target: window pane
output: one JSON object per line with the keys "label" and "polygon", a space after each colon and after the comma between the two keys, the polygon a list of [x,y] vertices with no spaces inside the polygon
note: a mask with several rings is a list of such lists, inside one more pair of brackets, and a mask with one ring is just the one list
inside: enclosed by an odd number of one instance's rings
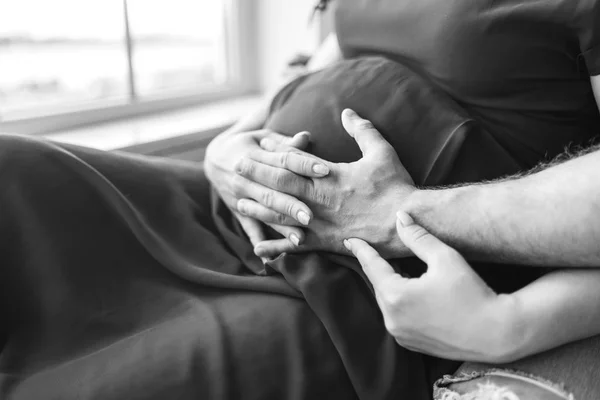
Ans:
{"label": "window pane", "polygon": [[224,7],[223,0],[129,0],[129,20],[133,43],[133,63],[135,74],[136,92],[141,96],[171,91],[197,90],[210,85],[224,83],[227,77],[225,60]]}
{"label": "window pane", "polygon": [[32,110],[43,112],[63,107],[81,106],[91,102],[128,97],[127,59],[124,41],[124,12],[121,0],[0,0],[0,114],[6,117],[13,111]]}

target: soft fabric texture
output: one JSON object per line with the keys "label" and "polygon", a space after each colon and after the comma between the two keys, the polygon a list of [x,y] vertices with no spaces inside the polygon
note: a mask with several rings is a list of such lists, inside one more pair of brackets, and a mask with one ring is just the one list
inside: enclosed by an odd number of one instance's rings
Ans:
{"label": "soft fabric texture", "polygon": [[356,265],[345,257],[310,254],[281,257],[264,269],[228,209],[212,194],[200,166],[57,145],[35,139],[1,136],[0,168],[2,181],[0,234],[3,265],[1,269],[2,316],[9,337],[0,360],[0,398],[14,400],[49,399],[292,399],[335,398],[389,399],[409,394],[413,399],[427,399],[431,394],[431,382],[440,374],[453,371],[457,363],[440,361],[401,349],[385,331],[376,303],[361,275],[351,269]]}
{"label": "soft fabric texture", "polygon": [[[95,151],[7,135],[1,139],[0,179],[5,189],[0,195],[4,218],[0,222],[3,256],[1,283],[9,339],[0,360],[0,395],[8,399],[72,399],[161,399],[167,397],[221,399],[283,399],[336,398],[388,399],[410,394],[414,400],[431,397],[431,384],[440,374],[452,372],[458,363],[422,356],[399,347],[384,328],[378,307],[355,259],[322,253],[284,255],[265,267],[260,262],[232,214],[209,188],[200,165]],[[320,120],[324,130],[314,148],[320,152],[333,145],[335,157],[350,159],[357,155],[334,114],[339,110],[330,102],[347,98],[337,88],[348,88],[348,80],[374,104],[378,94],[390,95],[388,108],[377,114],[377,122],[393,123],[386,131],[395,145],[412,146],[419,151],[402,151],[408,162],[426,181],[434,167],[420,168],[422,156],[433,166],[441,151],[445,168],[450,166],[465,135],[469,120],[450,100],[398,64],[381,59],[369,59],[337,65],[325,72],[303,78],[293,94],[285,89],[274,104],[267,127],[279,129],[276,121],[287,120],[291,130],[314,117],[313,110],[303,108],[304,88],[327,83],[330,96],[316,96],[322,106],[332,105],[331,118]],[[382,92],[376,88],[396,86],[395,91]],[[341,138],[348,144],[345,148],[335,147]],[[355,77],[366,74],[367,78],[357,83]],[[393,113],[402,104],[405,112]]]}
{"label": "soft fabric texture", "polygon": [[[265,266],[252,254],[252,248],[234,217],[210,188],[200,165],[64,146],[26,137],[4,136],[0,138],[0,210],[0,230],[2,315],[8,339],[0,360],[0,398],[13,400],[46,399],[313,399],[430,399],[433,380],[456,369],[457,363],[420,355],[399,347],[385,329],[379,309],[357,262],[349,257],[320,253],[284,255]],[[266,127],[292,133],[308,128],[315,132],[314,150],[320,155],[346,161],[359,156],[335,115],[345,106],[353,106],[382,130],[420,181],[437,184],[457,180],[478,179],[515,171],[517,167],[453,101],[402,66],[379,58],[345,62],[292,83],[275,101]],[[486,279],[503,291],[518,287],[534,277],[505,266],[497,269],[485,267]],[[395,262],[397,267],[416,274],[422,263],[408,259]],[[477,138],[476,154],[464,150],[471,137]]]}
{"label": "soft fabric texture", "polygon": [[[4,136],[0,138],[0,281],[1,317],[7,342],[0,357],[0,398],[9,400],[134,399],[394,399],[429,400],[433,380],[453,371],[458,364],[413,353],[398,346],[386,332],[374,298],[354,259],[321,253],[282,256],[265,267],[261,264],[231,213],[212,192],[200,165],[55,145],[38,139]],[[354,159],[359,153],[339,129],[339,110],[351,106],[375,123],[390,141],[414,148],[396,148],[417,179],[427,184],[474,181],[516,172],[558,152],[568,143],[584,143],[599,131],[598,112],[593,106],[587,75],[572,69],[581,47],[590,47],[583,56],[590,70],[595,70],[597,38],[584,14],[596,15],[596,0],[576,0],[580,34],[564,21],[539,22],[562,14],[550,7],[568,0],[519,2],[505,0],[476,4],[462,0],[404,1],[341,0],[337,19],[338,37],[346,55],[385,54],[411,69],[377,59],[337,66],[345,74],[337,79],[335,68],[294,83],[274,104],[268,127],[292,133],[307,129],[315,132],[317,154]],[[479,265],[478,269],[497,290],[514,290],[534,278],[539,271]],[[414,259],[395,262],[398,268],[417,270]],[[545,36],[549,32],[560,32],[557,50]],[[307,107],[304,95],[314,100],[333,99]],[[343,153],[331,153],[338,140],[343,141]],[[372,84],[387,89],[383,93],[371,91]],[[344,94],[339,98],[325,95],[331,90]],[[391,103],[377,105],[381,95]],[[368,74],[372,66],[382,73]],[[316,121],[316,109],[324,122]],[[537,29],[527,29],[533,20]]]}
{"label": "soft fabric texture", "polygon": [[382,55],[408,66],[433,85],[457,101],[500,147],[507,151],[522,169],[532,168],[540,159],[549,159],[562,152],[566,145],[585,145],[600,134],[600,120],[589,79],[590,75],[600,74],[600,0],[495,0],[483,1],[455,0],[332,0],[330,13],[335,11],[335,27],[343,54],[347,58],[371,55]]}

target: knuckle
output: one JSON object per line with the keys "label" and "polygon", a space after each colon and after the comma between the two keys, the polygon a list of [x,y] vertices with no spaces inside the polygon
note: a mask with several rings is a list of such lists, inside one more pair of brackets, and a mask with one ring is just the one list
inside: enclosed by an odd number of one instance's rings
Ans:
{"label": "knuckle", "polygon": [[397,308],[398,307],[402,304],[403,300],[403,296],[399,291],[391,290],[387,290],[386,292],[382,294],[382,298],[387,305],[393,308]]}
{"label": "knuckle", "polygon": [[283,152],[279,154],[279,165],[285,168],[288,168],[289,160],[289,153],[285,152]]}
{"label": "knuckle", "polygon": [[236,163],[234,165],[234,171],[239,174],[242,173],[245,167],[245,160],[242,156],[242,158],[238,159]]}
{"label": "knuckle", "polygon": [[318,190],[313,187],[308,193],[312,201],[318,204],[324,205],[328,208],[330,208],[333,202],[331,197],[325,193],[320,190]]}
{"label": "knuckle", "polygon": [[371,121],[363,119],[361,119],[356,121],[356,127],[361,130],[368,130],[375,129],[374,126]]}
{"label": "knuckle", "polygon": [[276,218],[275,218],[277,223],[281,225],[284,225],[287,221],[287,216],[283,214],[279,213],[276,213]]}
{"label": "knuckle", "polygon": [[237,164],[236,169],[238,173],[245,176],[252,175],[254,171],[255,167],[254,162],[249,159],[245,157],[244,157],[239,160]]}
{"label": "knuckle", "polygon": [[289,187],[293,187],[295,182],[294,175],[291,173],[287,171],[280,171],[275,174],[275,177],[274,182],[277,187],[283,187],[281,188]]}
{"label": "knuckle", "polygon": [[333,203],[332,197],[324,193],[320,193],[318,198],[320,203],[326,206],[334,209],[337,212],[341,210],[342,206],[341,202],[335,205],[337,206],[333,207],[332,207]]}
{"label": "knuckle", "polygon": [[388,332],[397,339],[404,341],[406,334],[405,329],[401,322],[399,318],[388,317],[384,319],[383,324]]}
{"label": "knuckle", "polygon": [[243,199],[239,199],[237,203],[237,210],[242,214],[247,214],[248,212],[247,202]]}
{"label": "knuckle", "polygon": [[276,172],[273,177],[274,178],[273,181],[274,185],[278,188],[284,187],[286,184],[286,178],[282,172]]}
{"label": "knuckle", "polygon": [[402,330],[400,325],[395,319],[391,318],[385,318],[384,323],[385,329],[391,334],[396,337],[397,336],[401,336],[401,332]]}
{"label": "knuckle", "polygon": [[274,196],[273,192],[269,190],[266,190],[262,192],[260,196],[261,202],[263,205],[269,208],[272,207],[274,200]]}
{"label": "knuckle", "polygon": [[296,209],[297,208],[295,202],[293,201],[288,201],[285,206],[285,211],[287,215],[294,216],[297,214]]}
{"label": "knuckle", "polygon": [[299,164],[300,171],[304,172],[305,173],[311,173],[312,171],[312,163],[311,161],[306,159],[307,158],[302,158]]}
{"label": "knuckle", "polygon": [[241,195],[243,192],[244,186],[243,182],[243,178],[237,175],[232,176],[231,184],[232,192],[237,196]]}
{"label": "knuckle", "polygon": [[416,243],[420,243],[425,240],[429,234],[425,229],[419,226],[414,225],[410,227],[410,234]]}

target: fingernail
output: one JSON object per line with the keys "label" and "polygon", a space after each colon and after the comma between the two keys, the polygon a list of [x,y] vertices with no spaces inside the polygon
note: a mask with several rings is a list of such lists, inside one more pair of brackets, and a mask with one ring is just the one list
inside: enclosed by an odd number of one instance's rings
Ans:
{"label": "fingernail", "polygon": [[350,240],[345,239],[343,242],[344,245],[347,250],[352,251],[352,246],[350,242],[348,241]]}
{"label": "fingernail", "polygon": [[290,234],[289,239],[295,246],[299,246],[300,245],[300,241],[298,236],[295,234]]}
{"label": "fingernail", "polygon": [[346,115],[347,117],[352,118],[357,117],[357,114],[351,109],[347,108],[345,109],[344,109],[342,113]]}
{"label": "fingernail", "polygon": [[258,257],[262,257],[265,256],[263,247],[257,246],[255,247],[254,248],[254,254],[258,256]]}
{"label": "fingernail", "polygon": [[312,170],[317,174],[325,176],[325,175],[329,174],[330,171],[328,167],[322,164],[315,164],[314,166],[313,164]]}
{"label": "fingernail", "polygon": [[304,131],[297,133],[295,136],[295,137],[303,135],[310,136],[310,132],[306,131]]}
{"label": "fingernail", "polygon": [[245,204],[245,200],[241,199],[239,201],[238,199],[237,208],[238,212],[244,215],[246,214]]}
{"label": "fingernail", "polygon": [[406,213],[402,211],[398,211],[396,215],[402,227],[406,227],[411,225],[415,223],[411,216]]}
{"label": "fingernail", "polygon": [[310,221],[310,216],[305,212],[301,210],[302,211],[298,211],[297,216],[297,220],[304,225],[308,225]]}

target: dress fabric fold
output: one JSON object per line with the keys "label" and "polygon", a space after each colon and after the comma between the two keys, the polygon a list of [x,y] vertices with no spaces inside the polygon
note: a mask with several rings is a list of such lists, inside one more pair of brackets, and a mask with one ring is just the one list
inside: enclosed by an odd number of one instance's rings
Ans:
{"label": "dress fabric fold", "polygon": [[[459,363],[414,353],[399,346],[386,331],[371,289],[354,258],[321,252],[283,255],[263,266],[236,220],[208,183],[201,164],[99,151],[21,136],[1,135],[0,140],[0,299],[2,331],[6,338],[0,358],[0,398],[4,400],[139,399],[399,399],[424,400],[432,397],[432,383],[445,373],[452,373]],[[432,185],[489,179],[518,171],[521,165],[459,106],[402,65],[375,57],[350,61],[299,80],[287,87],[274,101],[266,127],[287,134],[310,129],[314,137],[311,152],[333,161],[351,161],[361,156],[338,120],[342,108],[352,107],[381,130],[419,184]],[[476,265],[477,269],[496,290],[511,291],[540,275],[538,269],[528,274],[508,266]],[[418,276],[423,267],[415,259],[393,260],[395,267]]]}

